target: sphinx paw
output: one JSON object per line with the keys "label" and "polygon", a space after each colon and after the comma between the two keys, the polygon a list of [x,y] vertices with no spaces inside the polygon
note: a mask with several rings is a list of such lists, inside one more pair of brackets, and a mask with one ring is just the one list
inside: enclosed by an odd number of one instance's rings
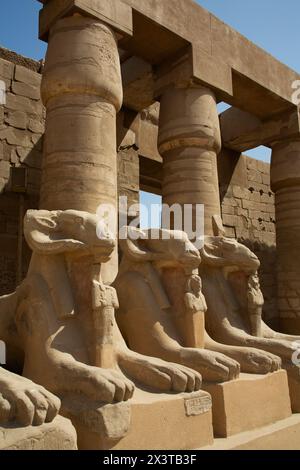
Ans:
{"label": "sphinx paw", "polygon": [[277,370],[281,369],[282,363],[281,358],[273,354],[263,351],[252,349],[247,355],[247,360],[243,364],[242,368],[243,372],[250,373],[262,374],[266,374],[277,371]]}
{"label": "sphinx paw", "polygon": [[215,352],[202,349],[182,348],[181,353],[181,359],[183,364],[188,367],[196,370],[201,373],[204,381],[211,382],[224,382],[238,378],[240,371],[240,366],[238,362],[220,353]]}
{"label": "sphinx paw", "polygon": [[124,368],[128,375],[133,377],[142,384],[158,390],[167,392],[174,391],[179,393],[184,392],[191,392],[199,390],[201,387],[202,380],[201,375],[197,372],[181,365],[164,361],[160,359],[146,356],[136,353],[130,353],[120,357],[120,365]]}
{"label": "sphinx paw", "polygon": [[93,401],[100,401],[106,403],[110,403],[126,401],[130,399],[134,392],[134,384],[119,372],[112,369],[105,369],[88,365],[74,361],[70,362],[64,363],[63,373],[65,386],[64,390],[59,390],[59,394],[63,394],[71,392],[78,392],[84,395],[89,399]]}
{"label": "sphinx paw", "polygon": [[1,379],[0,388],[1,393],[0,398],[0,422],[5,423],[13,420],[23,426],[38,426],[53,421],[60,409],[60,400],[54,395],[41,386],[36,384],[25,378],[12,375],[11,380],[7,379],[5,385]]}

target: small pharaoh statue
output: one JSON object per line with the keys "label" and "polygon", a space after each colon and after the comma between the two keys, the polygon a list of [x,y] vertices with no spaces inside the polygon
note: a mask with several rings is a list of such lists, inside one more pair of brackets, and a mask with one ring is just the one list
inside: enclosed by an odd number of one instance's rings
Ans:
{"label": "small pharaoh statue", "polygon": [[262,336],[262,310],[264,303],[264,298],[260,286],[259,278],[257,272],[249,276],[248,280],[247,297],[247,302],[248,312],[250,323],[251,329],[251,333],[253,336],[260,337]]}
{"label": "small pharaoh statue", "polygon": [[188,347],[204,348],[205,317],[205,313],[207,309],[205,298],[202,292],[202,279],[197,275],[193,275],[188,278],[186,288],[186,292],[184,296],[184,301],[186,309],[186,316],[190,317],[186,323],[186,339]]}
{"label": "small pharaoh statue", "polygon": [[114,336],[114,324],[115,320],[114,313],[119,306],[116,292],[114,288],[107,286],[100,280],[94,279],[93,282],[93,310],[95,341],[95,365],[98,367],[102,367],[106,369],[115,367]]}

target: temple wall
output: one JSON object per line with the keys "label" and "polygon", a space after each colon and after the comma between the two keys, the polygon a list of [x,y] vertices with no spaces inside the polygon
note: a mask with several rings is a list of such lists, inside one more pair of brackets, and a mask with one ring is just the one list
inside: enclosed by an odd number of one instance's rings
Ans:
{"label": "temple wall", "polygon": [[[5,82],[7,93],[6,105],[0,105],[0,296],[13,291],[16,285],[18,237],[20,214],[20,195],[12,190],[12,168],[25,168],[27,173],[27,187],[24,203],[24,210],[38,207],[44,122],[44,111],[40,98],[41,64],[0,48],[0,80]],[[274,197],[270,190],[270,165],[224,149],[219,157],[219,173],[223,220],[229,237],[235,237],[252,248],[261,260],[261,281],[266,302],[264,315],[271,321],[276,315],[275,242],[275,216]],[[159,194],[161,161],[156,148],[158,107],[154,106],[152,110],[142,113],[141,119],[126,109],[120,112],[118,118],[118,176],[119,194],[128,196],[128,205],[139,202],[139,188]],[[24,274],[27,269],[31,253],[23,241],[22,268]]]}
{"label": "temple wall", "polygon": [[266,319],[272,321],[277,316],[276,295],[276,245],[275,222],[275,211],[274,196],[270,189],[270,164],[224,149],[218,159],[222,217],[227,236],[236,238],[254,251],[261,261],[260,278],[265,300],[264,314]]}
{"label": "temple wall", "polygon": [[[38,202],[41,170],[42,140],[44,129],[44,113],[40,98],[40,87],[41,75],[39,71],[42,65],[30,59],[26,59],[6,49],[0,49],[0,80],[5,83],[6,91],[6,104],[0,104],[0,235],[0,295],[8,293],[14,290],[16,283],[18,240],[20,213],[21,195],[16,192],[17,188],[13,186],[13,168],[24,168],[26,172],[27,188],[24,197],[24,211],[28,208],[38,208]],[[23,239],[22,272],[26,272],[30,257],[30,253]],[[17,174],[22,180],[24,175]]]}

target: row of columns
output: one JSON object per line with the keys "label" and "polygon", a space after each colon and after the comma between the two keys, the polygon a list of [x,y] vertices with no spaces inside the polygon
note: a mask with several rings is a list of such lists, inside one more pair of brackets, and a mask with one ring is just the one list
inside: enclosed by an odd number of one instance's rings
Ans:
{"label": "row of columns", "polygon": [[[51,31],[42,84],[42,98],[47,110],[40,207],[49,210],[75,209],[95,213],[99,205],[108,203],[117,208],[116,115],[122,104],[122,85],[118,47],[114,32],[107,26],[98,21],[78,15],[59,20]],[[220,201],[216,158],[221,146],[220,130],[215,97],[211,91],[201,87],[179,88],[171,88],[162,96],[159,137],[159,148],[164,160],[164,185],[163,199],[166,204],[205,204],[205,234],[212,234],[212,215],[220,215]],[[117,257],[113,264],[108,262],[105,282],[114,281],[117,270]]]}
{"label": "row of columns", "polygon": [[[100,204],[108,203],[117,208],[116,115],[122,104],[122,82],[117,41],[114,32],[100,21],[78,15],[59,20],[51,31],[42,85],[42,96],[47,112],[41,195],[41,209],[56,210],[74,209],[95,212]],[[163,202],[167,204],[205,204],[205,235],[213,235],[213,216],[221,216],[217,164],[217,155],[221,147],[221,139],[216,99],[212,91],[201,86],[172,87],[162,94],[159,130],[159,150],[163,158]],[[290,315],[291,304],[300,317],[300,264],[298,260],[298,249],[300,242],[300,167],[299,158],[300,142],[286,142],[274,144],[272,162],[272,185],[276,195],[277,233],[277,246],[279,258],[279,308],[284,318]],[[109,283],[116,277],[117,265],[117,252],[111,263],[107,265],[104,280]]]}

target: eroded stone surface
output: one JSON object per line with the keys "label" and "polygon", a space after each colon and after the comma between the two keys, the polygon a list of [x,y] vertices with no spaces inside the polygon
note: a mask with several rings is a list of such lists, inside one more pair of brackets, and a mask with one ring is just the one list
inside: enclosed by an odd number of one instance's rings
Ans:
{"label": "eroded stone surface", "polygon": [[29,427],[21,428],[12,426],[4,427],[0,427],[0,450],[77,450],[77,437],[76,432],[70,421],[61,417],[57,417],[51,424],[47,424],[37,427]]}

